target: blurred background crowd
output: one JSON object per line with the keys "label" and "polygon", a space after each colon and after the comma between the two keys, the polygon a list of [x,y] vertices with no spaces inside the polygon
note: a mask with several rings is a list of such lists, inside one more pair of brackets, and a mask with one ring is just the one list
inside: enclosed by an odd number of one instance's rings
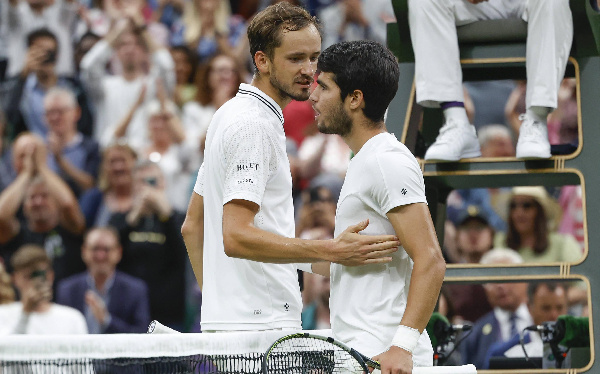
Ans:
{"label": "blurred background crowd", "polygon": [[[0,301],[7,308],[17,299],[25,310],[44,311],[66,305],[81,311],[86,327],[72,331],[98,333],[143,332],[152,318],[182,332],[198,332],[201,293],[192,274],[180,230],[197,171],[203,159],[205,133],[215,111],[236,94],[239,83],[251,81],[252,67],[245,27],[254,14],[277,0],[0,0]],[[494,247],[514,252],[522,262],[575,262],[583,256],[585,242],[581,186],[526,186],[452,191],[448,198],[443,247],[447,263],[480,263]],[[298,238],[324,239],[333,237],[336,205],[351,151],[339,136],[319,134],[310,102],[292,102],[283,110],[294,189]],[[465,82],[465,103],[471,122],[476,126],[483,157],[513,157],[525,100],[524,81]],[[371,39],[385,43],[386,23],[395,21],[390,0],[351,0],[298,0],[290,2],[306,7],[323,24],[323,48],[342,40]],[[499,302],[482,285],[446,285],[439,306],[452,319],[476,322]],[[578,147],[577,89],[574,79],[565,79],[559,92],[559,107],[548,118],[550,143]],[[329,328],[329,280],[305,273],[303,325],[305,329]],[[566,285],[566,309],[579,316],[586,313],[587,294],[584,287]],[[517,306],[526,300],[526,291],[520,291]],[[48,333],[48,327],[41,327],[29,333]],[[10,311],[0,306],[0,316],[10,315]]]}

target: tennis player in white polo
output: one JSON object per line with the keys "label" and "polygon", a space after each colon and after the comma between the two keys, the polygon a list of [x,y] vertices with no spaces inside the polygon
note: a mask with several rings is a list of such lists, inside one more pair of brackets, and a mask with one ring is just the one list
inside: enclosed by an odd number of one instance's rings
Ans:
{"label": "tennis player in white polo", "polygon": [[316,111],[319,130],[324,133],[341,135],[355,155],[350,163],[337,205],[336,230],[357,219],[369,219],[370,224],[362,233],[397,235],[402,246],[389,263],[352,267],[332,263],[329,269],[313,265],[314,271],[327,274],[330,269],[331,283],[330,309],[333,334],[335,338],[380,362],[382,373],[411,373],[413,366],[432,366],[433,352],[430,340],[425,329],[436,303],[445,273],[445,265],[426,201],[423,177],[417,161],[407,148],[385,129],[384,112],[397,91],[399,75],[398,63],[392,53],[379,43],[368,41],[340,42],[328,48],[319,56],[317,86],[310,97]]}
{"label": "tennis player in white polo", "polygon": [[390,254],[398,250],[399,243],[394,235],[367,236],[358,234],[369,222],[352,225],[335,239],[326,241],[310,241],[295,239],[291,172],[286,152],[282,110],[292,99],[307,101],[321,47],[321,37],[316,20],[303,9],[284,2],[267,8],[254,17],[248,29],[251,52],[255,66],[255,74],[251,84],[241,84],[236,96],[225,104],[216,112],[208,129],[204,162],[200,170],[182,230],[194,272],[203,292],[201,326],[203,331],[301,329],[300,314],[302,305],[297,274],[297,262],[331,261],[352,265],[389,262]]}

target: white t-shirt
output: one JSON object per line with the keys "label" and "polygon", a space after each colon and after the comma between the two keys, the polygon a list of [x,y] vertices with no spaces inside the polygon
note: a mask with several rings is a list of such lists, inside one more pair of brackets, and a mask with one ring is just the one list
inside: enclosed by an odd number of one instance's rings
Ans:
{"label": "white t-shirt", "polygon": [[258,204],[260,209],[253,223],[260,229],[288,237],[293,237],[295,232],[292,196],[292,182],[289,162],[286,152],[282,113],[280,108],[272,99],[255,87],[247,84],[241,84],[237,95],[225,104],[216,112],[208,129],[204,162],[200,169],[194,191],[204,197],[204,238],[203,301],[201,311],[201,330],[259,330],[283,328],[301,329],[300,315],[302,304],[295,264],[272,264],[228,257],[224,251],[222,236],[223,205],[234,199],[244,199]]}
{"label": "white t-shirt", "polygon": [[[332,328],[334,337],[370,357],[388,350],[406,308],[413,262],[404,249],[400,249],[392,255],[393,259],[391,263],[349,267],[336,264],[331,264],[331,292],[330,303]],[[396,234],[386,215],[394,207],[416,203],[426,203],[424,180],[417,161],[407,148],[390,133],[381,133],[369,139],[350,162],[337,207],[335,227],[336,237],[346,228],[368,218],[370,222],[362,234],[369,235]],[[431,366],[433,351],[428,335],[424,331],[413,353],[414,366]]]}
{"label": "white t-shirt", "polygon": [[[65,334],[88,334],[87,324],[84,317],[81,312],[73,308],[53,303],[47,312],[41,313],[34,312],[29,315],[26,327],[25,334],[40,335]],[[13,334],[22,315],[22,311],[23,307],[21,302],[15,302],[10,304],[0,305],[0,336],[5,335]]]}

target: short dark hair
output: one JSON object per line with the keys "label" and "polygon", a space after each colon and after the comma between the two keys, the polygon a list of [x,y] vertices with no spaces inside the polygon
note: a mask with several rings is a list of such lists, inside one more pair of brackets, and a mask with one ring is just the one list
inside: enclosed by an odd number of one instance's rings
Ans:
{"label": "short dark hair", "polygon": [[58,50],[59,44],[58,40],[56,36],[56,35],[46,28],[42,28],[34,30],[27,35],[27,48],[31,47],[34,42],[38,39],[43,38],[48,38],[53,39],[56,45],[56,46]]}
{"label": "short dark hair", "polygon": [[554,293],[557,288],[562,288],[566,296],[567,286],[565,283],[558,281],[535,281],[528,284],[528,292],[529,304],[533,303],[534,298],[539,289],[543,286],[547,288],[550,292]]}
{"label": "short dark hair", "polygon": [[370,120],[376,122],[383,121],[385,112],[389,104],[397,92],[399,77],[399,67],[395,57],[390,50],[378,42],[363,40],[359,41],[341,42],[333,45],[324,50],[319,57],[318,64],[318,71],[332,73],[334,82],[339,86],[342,101],[355,90],[362,91],[365,102],[364,114]]}
{"label": "short dark hair", "polygon": [[256,69],[254,57],[257,51],[262,51],[271,59],[273,58],[274,50],[281,45],[281,37],[284,31],[297,31],[314,24],[321,35],[321,27],[316,17],[311,16],[309,12],[301,7],[292,5],[286,2],[280,2],[269,6],[254,16],[247,30],[250,47],[250,52]]}

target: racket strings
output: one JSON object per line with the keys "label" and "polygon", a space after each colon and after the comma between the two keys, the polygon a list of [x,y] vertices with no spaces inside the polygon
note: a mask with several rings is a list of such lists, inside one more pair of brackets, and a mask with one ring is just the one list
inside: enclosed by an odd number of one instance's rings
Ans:
{"label": "racket strings", "polygon": [[268,373],[305,374],[309,374],[364,373],[363,367],[352,355],[334,344],[320,340],[308,338],[296,338],[280,342],[269,352],[266,360]]}

